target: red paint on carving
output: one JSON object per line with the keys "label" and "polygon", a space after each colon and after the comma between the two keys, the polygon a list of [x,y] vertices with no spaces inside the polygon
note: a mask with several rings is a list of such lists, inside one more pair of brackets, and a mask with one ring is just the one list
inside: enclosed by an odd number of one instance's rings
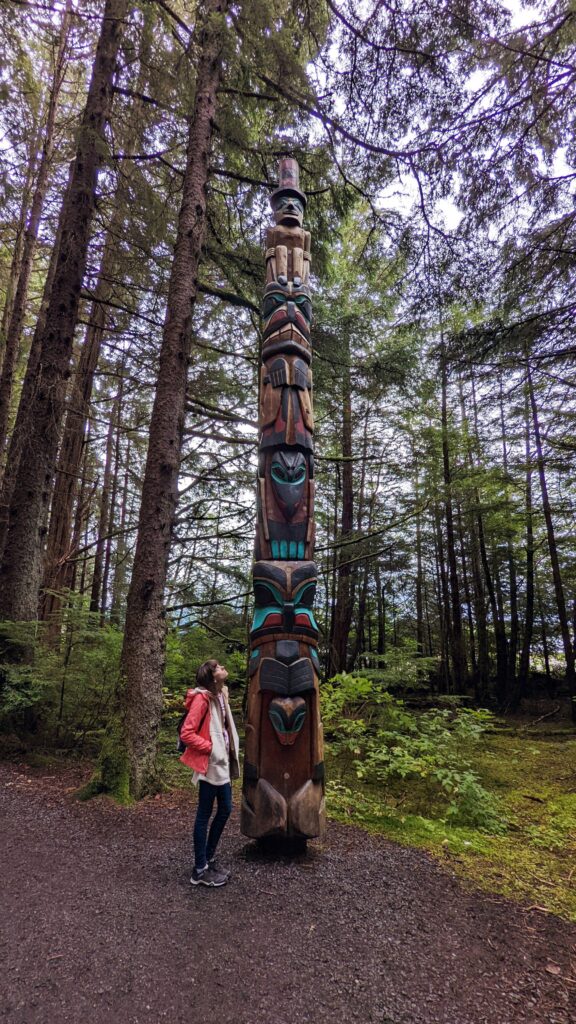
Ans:
{"label": "red paint on carving", "polygon": [[260,628],[264,627],[268,627],[276,625],[282,625],[282,615],[278,613],[269,613],[266,617]]}

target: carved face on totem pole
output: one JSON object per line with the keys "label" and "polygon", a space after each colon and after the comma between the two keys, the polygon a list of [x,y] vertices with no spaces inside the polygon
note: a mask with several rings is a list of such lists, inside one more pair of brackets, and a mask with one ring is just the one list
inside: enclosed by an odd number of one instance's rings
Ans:
{"label": "carved face on totem pole", "polygon": [[276,281],[267,286],[263,302],[263,315],[264,327],[263,331],[264,347],[269,347],[272,339],[277,339],[286,336],[286,331],[290,330],[290,337],[294,337],[296,342],[301,335],[303,347],[308,353],[310,342],[310,330],[312,318],[312,310],[309,290],[301,284],[300,278],[298,278],[299,283],[293,282],[282,284]]}
{"label": "carved face on totem pole", "polygon": [[312,315],[309,287],[310,235],[301,228],[306,200],[299,188],[297,163],[289,157],[280,162],[280,186],[270,197],[276,225],[267,232],[266,264],[267,270],[263,307],[263,341],[260,385],[257,526],[253,575],[255,607],[251,633],[245,763],[242,810],[242,831],[251,838],[276,835],[312,837],[321,834],[324,822],[322,727],[320,723],[318,693],[319,661],[317,651],[318,629],[312,608],[316,589],[316,568],[313,561],[314,535],[313,503],[314,493],[312,388],[310,331]]}
{"label": "carved face on totem pole", "polygon": [[272,195],[271,202],[273,207],[274,219],[277,225],[283,224],[289,226],[293,226],[302,227],[304,214],[304,204],[302,194],[297,190],[282,188]]}
{"label": "carved face on totem pole", "polygon": [[313,422],[311,400],[311,375],[307,362],[297,356],[274,356],[263,364],[261,378],[260,423],[261,430],[258,481],[258,516],[262,527],[257,534],[255,553],[257,559],[265,557],[295,559],[311,557],[313,541],[313,504],[314,486],[313,441]]}

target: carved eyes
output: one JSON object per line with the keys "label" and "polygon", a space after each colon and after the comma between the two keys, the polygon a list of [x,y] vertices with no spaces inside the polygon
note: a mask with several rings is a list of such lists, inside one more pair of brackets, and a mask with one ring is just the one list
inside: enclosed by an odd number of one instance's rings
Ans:
{"label": "carved eyes", "polygon": [[293,208],[303,216],[304,209],[303,204],[296,197],[287,197],[285,198],[279,198],[276,202],[276,211],[281,212]]}
{"label": "carved eyes", "polygon": [[307,295],[303,294],[299,294],[287,295],[280,292],[267,294],[264,298],[262,307],[263,317],[266,319],[272,315],[275,311],[289,302],[293,302],[308,322],[311,323],[312,317],[312,307],[311,302]]}
{"label": "carved eyes", "polygon": [[316,582],[311,582],[306,584],[301,588],[297,589],[294,595],[294,604],[300,606],[307,608],[312,608],[314,602],[316,587]]}
{"label": "carved eyes", "polygon": [[284,602],[282,595],[272,585],[261,582],[255,582],[254,589],[255,602],[257,606],[263,608],[272,604],[282,609]]}
{"label": "carved eyes", "polygon": [[304,482],[306,477],[306,467],[303,465],[294,470],[287,469],[281,465],[273,465],[271,472],[273,480],[280,484],[300,484]]}
{"label": "carved eyes", "polygon": [[295,302],[307,321],[310,323],[312,319],[312,308],[311,303],[307,296],[303,295],[298,295],[293,297],[293,301]]}
{"label": "carved eyes", "polygon": [[[286,602],[284,598],[273,585],[258,581],[254,586],[254,594],[256,606],[260,608],[273,607],[284,608]],[[312,608],[314,601],[316,586],[316,582],[311,581],[302,585],[295,590],[292,603],[295,608],[299,607]]]}
{"label": "carved eyes", "polygon": [[270,316],[275,310],[283,305],[288,301],[287,296],[281,293],[272,293],[267,295],[266,295],[263,301],[263,316],[266,318]]}

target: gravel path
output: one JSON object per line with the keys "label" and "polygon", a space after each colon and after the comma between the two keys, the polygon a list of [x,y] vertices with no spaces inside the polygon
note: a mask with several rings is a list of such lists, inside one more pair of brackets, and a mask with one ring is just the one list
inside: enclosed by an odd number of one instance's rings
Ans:
{"label": "gravel path", "polygon": [[239,835],[237,817],[232,818],[222,840],[222,859],[234,872],[229,885],[219,890],[194,889],[188,884],[193,797],[186,793],[169,794],[124,810],[101,798],[79,805],[72,792],[84,779],[77,766],[42,774],[23,765],[0,764],[0,831],[3,837],[0,1017],[4,1024],[157,1024],[323,1024],[355,1021],[401,1024],[576,1024],[576,927],[553,916],[468,891],[424,854],[343,826],[330,824],[325,844],[311,843],[306,854],[291,859],[267,856]]}

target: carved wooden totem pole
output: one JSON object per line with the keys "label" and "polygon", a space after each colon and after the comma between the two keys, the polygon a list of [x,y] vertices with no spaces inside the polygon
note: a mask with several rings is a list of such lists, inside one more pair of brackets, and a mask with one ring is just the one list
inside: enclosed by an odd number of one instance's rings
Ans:
{"label": "carved wooden totem pole", "polygon": [[319,708],[317,630],[313,609],[317,572],[314,562],[314,483],[312,389],[310,329],[312,312],[309,287],[310,235],[302,227],[306,198],[299,188],[298,162],[287,157],[280,160],[279,185],[270,198],[276,224],[266,232],[266,282],[263,303],[264,324],[260,389],[257,524],[253,578],[255,609],[250,639],[250,660],[241,828],[244,835],[254,838],[277,836],[311,838],[321,834],[325,824],[323,742]]}

